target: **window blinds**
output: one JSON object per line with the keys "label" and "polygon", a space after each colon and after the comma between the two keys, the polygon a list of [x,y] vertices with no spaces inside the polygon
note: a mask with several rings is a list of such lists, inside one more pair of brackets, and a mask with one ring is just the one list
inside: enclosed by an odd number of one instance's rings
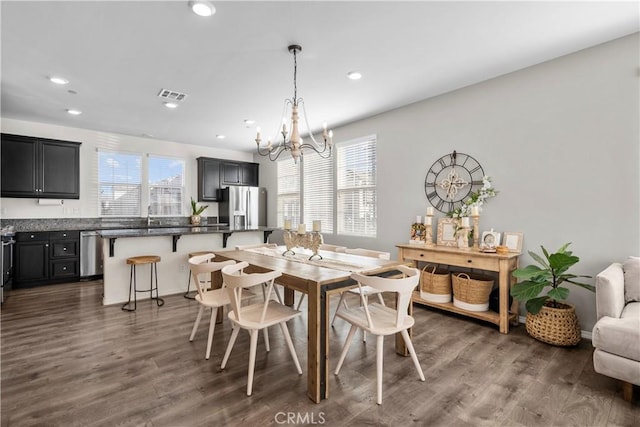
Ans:
{"label": "window blinds", "polygon": [[316,220],[321,220],[321,229],[323,233],[334,233],[334,171],[332,158],[325,159],[315,153],[307,152],[303,157],[302,165],[303,167],[303,204],[304,221],[307,226],[307,230],[311,230],[312,222]]}
{"label": "window blinds", "polygon": [[277,227],[283,227],[285,218],[291,220],[292,225],[299,224],[300,216],[300,166],[294,163],[293,158],[277,161]]}
{"label": "window blinds", "polygon": [[137,154],[98,151],[98,174],[99,186],[99,216],[139,216],[141,201],[141,156]]}
{"label": "window blinds", "polygon": [[184,198],[184,178],[185,162],[180,159],[156,156],[149,156],[148,174],[149,194],[149,203],[152,215],[167,216],[179,216],[183,215]]}

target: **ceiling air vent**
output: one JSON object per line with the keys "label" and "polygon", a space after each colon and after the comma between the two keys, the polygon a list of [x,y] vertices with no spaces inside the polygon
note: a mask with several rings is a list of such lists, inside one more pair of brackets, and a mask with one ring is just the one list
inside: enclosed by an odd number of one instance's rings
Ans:
{"label": "ceiling air vent", "polygon": [[187,94],[171,90],[165,89],[161,89],[159,93],[158,92],[158,96],[168,101],[177,101],[179,102],[184,100],[187,96]]}

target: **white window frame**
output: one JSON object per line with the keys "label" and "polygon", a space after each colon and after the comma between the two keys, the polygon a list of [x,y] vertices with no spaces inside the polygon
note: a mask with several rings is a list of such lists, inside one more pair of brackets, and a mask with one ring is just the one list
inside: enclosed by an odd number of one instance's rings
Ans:
{"label": "white window frame", "polygon": [[[147,191],[148,196],[149,216],[158,217],[163,217],[184,216],[186,200],[185,198],[186,192],[185,184],[186,180],[186,161],[182,158],[156,154],[147,154],[146,180],[148,188]],[[151,167],[152,159],[155,159],[179,163],[182,169],[181,182],[167,185],[159,185],[151,182]],[[153,203],[152,198],[152,193],[154,189],[174,190],[175,192],[179,193],[178,212],[171,212],[171,203],[167,205],[163,203]],[[162,211],[170,211],[163,214]]]}
{"label": "white window frame", "polygon": [[[98,150],[98,191],[98,217],[117,217],[140,216],[144,181],[143,178],[143,154],[134,152],[105,150]],[[124,206],[114,205],[113,209],[120,213],[110,213],[103,211],[104,201],[101,195],[101,190],[103,186],[110,186],[115,193],[114,187],[122,187],[124,192],[124,187],[135,187],[136,183],[121,182],[117,180],[105,181],[101,181],[100,170],[101,159],[102,155],[107,155],[130,156],[136,158],[139,163],[138,172],[139,170],[137,189],[138,187],[138,195],[136,203],[131,203],[130,207],[135,209],[130,212],[123,213]]]}

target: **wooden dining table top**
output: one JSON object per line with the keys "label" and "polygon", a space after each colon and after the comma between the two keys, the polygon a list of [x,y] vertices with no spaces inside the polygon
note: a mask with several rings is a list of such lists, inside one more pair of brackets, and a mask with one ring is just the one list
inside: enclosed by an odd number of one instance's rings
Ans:
{"label": "wooden dining table top", "polygon": [[[375,274],[405,263],[397,260],[385,260],[376,258],[330,251],[318,251],[323,260],[315,260],[310,263],[296,261],[290,256],[281,256],[286,250],[286,246],[279,246],[270,250],[275,254],[268,255],[250,249],[240,250],[225,250],[215,251],[215,255],[239,261],[244,261],[254,266],[269,270],[279,270],[285,275],[322,285],[343,281],[349,278],[352,272],[361,272],[365,274]],[[296,251],[296,255],[304,254],[308,257],[313,254],[309,251]],[[338,269],[332,261],[336,262],[342,268]],[[324,261],[327,265],[322,265]]]}

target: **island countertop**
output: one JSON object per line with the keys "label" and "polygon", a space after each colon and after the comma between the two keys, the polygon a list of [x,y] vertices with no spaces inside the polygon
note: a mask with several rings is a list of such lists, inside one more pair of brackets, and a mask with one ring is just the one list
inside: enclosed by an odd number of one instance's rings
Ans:
{"label": "island countertop", "polygon": [[118,238],[128,238],[158,236],[172,236],[173,240],[173,251],[176,252],[177,242],[182,235],[207,234],[223,234],[223,247],[226,247],[227,240],[232,233],[239,232],[263,232],[264,242],[266,243],[270,234],[278,228],[261,226],[252,228],[207,225],[199,227],[188,226],[168,227],[126,228],[97,230],[98,234],[105,239],[109,239],[109,256],[113,258],[115,240]]}

